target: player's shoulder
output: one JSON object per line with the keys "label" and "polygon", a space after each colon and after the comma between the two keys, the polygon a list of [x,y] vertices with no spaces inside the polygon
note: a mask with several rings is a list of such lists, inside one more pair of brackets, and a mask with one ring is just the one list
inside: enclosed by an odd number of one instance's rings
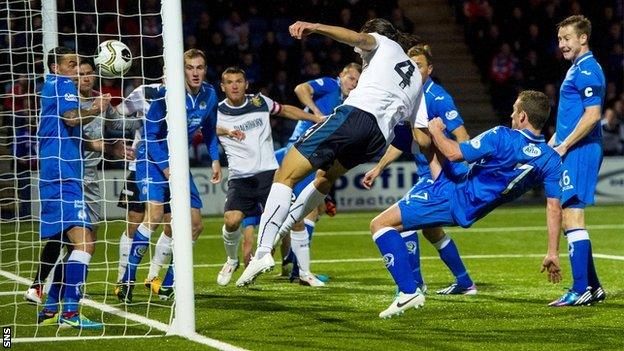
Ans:
{"label": "player's shoulder", "polygon": [[590,52],[579,59],[576,64],[577,68],[577,79],[585,79],[590,80],[595,79],[603,75],[603,71],[601,66],[591,52]]}

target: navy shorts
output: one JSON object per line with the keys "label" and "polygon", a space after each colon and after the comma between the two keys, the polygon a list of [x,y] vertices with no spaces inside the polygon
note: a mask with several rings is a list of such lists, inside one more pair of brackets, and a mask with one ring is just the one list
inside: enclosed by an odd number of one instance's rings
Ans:
{"label": "navy shorts", "polygon": [[298,151],[317,169],[328,170],[336,159],[345,169],[350,169],[358,165],[369,161],[383,150],[386,145],[386,140],[378,126],[375,117],[369,113],[352,106],[341,105],[322,123],[317,124],[310,128],[295,144]]}
{"label": "navy shorts", "polygon": [[231,179],[228,182],[228,190],[224,208],[225,211],[237,210],[242,212],[247,217],[260,216],[269,194],[272,186],[275,170],[269,170],[250,177]]}
{"label": "navy shorts", "polygon": [[121,192],[119,198],[117,206],[131,211],[141,213],[145,211],[145,203],[141,201],[139,197],[140,193],[137,180],[135,171],[130,171],[126,180],[124,187]]}

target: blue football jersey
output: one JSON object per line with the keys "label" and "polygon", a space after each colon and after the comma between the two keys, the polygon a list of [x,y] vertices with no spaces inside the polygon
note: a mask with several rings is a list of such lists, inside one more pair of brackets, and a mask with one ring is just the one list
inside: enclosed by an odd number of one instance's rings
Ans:
{"label": "blue football jersey", "polygon": [[[580,120],[586,107],[591,106],[603,106],[606,86],[604,74],[601,67],[595,59],[591,51],[577,58],[569,69],[563,82],[560,89],[560,95],[558,107],[556,129],[556,145],[558,145],[568,137],[576,127]],[[600,142],[601,138],[601,128],[599,123],[594,128],[584,139],[591,141]]]}
{"label": "blue football jersey", "polygon": [[502,204],[514,200],[532,188],[543,184],[547,198],[560,198],[561,190],[559,182],[561,178],[561,158],[554,150],[546,144],[543,136],[536,136],[527,130],[515,130],[505,127],[495,127],[468,141],[459,144],[464,159],[472,164],[470,171],[461,181],[457,182],[451,200],[454,220],[462,227],[467,227]]}
{"label": "blue football jersey", "polygon": [[[216,132],[216,123],[217,97],[214,89],[209,83],[203,82],[198,95],[186,94],[186,106],[188,137],[189,147],[196,131],[201,127],[204,141],[208,147],[210,156],[212,160],[219,160]],[[166,91],[165,87],[161,87],[158,92],[158,99],[153,102],[146,116],[142,139],[144,142],[139,145],[137,153],[137,160],[143,160],[148,159],[162,170],[168,168],[169,164],[168,160],[169,156],[168,147],[166,138],[168,133],[167,124],[165,120],[166,112],[166,105],[164,97]]]}
{"label": "blue football jersey", "polygon": [[80,125],[73,127],[68,126],[61,118],[67,111],[79,109],[79,102],[77,89],[73,80],[66,77],[51,74],[47,76],[41,92],[41,116],[37,132],[40,166],[40,177],[42,181],[83,180],[82,145],[82,131]]}
{"label": "blue football jersey", "polygon": [[[313,94],[312,99],[323,114],[324,115],[330,115],[336,107],[342,103],[344,99],[341,92],[339,78],[324,77],[317,79],[306,82],[313,88]],[[297,141],[314,123],[314,122],[306,120],[299,120],[296,125],[288,142],[293,143]],[[308,108],[305,108],[306,112],[310,112]]]}
{"label": "blue football jersey", "polygon": [[[426,108],[429,121],[436,117],[440,117],[446,126],[445,134],[450,138],[454,139],[453,131],[464,124],[463,120],[457,109],[452,98],[444,88],[435,83],[430,77],[423,86]],[[414,155],[416,166],[417,164],[417,173],[419,177],[431,177],[428,161],[422,153],[418,152],[418,148],[415,144],[410,128],[402,124],[399,124],[394,128],[395,136],[391,144],[400,150]]]}

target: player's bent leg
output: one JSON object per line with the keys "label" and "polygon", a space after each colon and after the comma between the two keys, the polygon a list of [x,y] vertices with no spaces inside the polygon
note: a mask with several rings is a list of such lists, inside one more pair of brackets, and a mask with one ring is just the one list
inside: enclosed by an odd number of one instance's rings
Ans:
{"label": "player's bent leg", "polygon": [[36,272],[34,281],[24,294],[24,300],[33,304],[42,304],[43,289],[45,281],[54,267],[59,257],[61,250],[61,240],[59,235],[48,239],[45,244],[41,252],[40,257],[39,265]]}
{"label": "player's bent leg", "polygon": [[247,266],[252,256],[253,246],[255,242],[254,233],[254,225],[246,225],[243,229],[243,234],[242,251],[243,255],[244,265]]}
{"label": "player's bent leg", "polygon": [[244,217],[243,211],[233,210],[224,212],[224,224],[222,228],[222,235],[227,258],[226,261],[219,272],[217,278],[217,284],[224,286],[230,283],[233,273],[239,268],[238,248],[242,234],[240,227]]}
{"label": "player's bent leg", "polygon": [[117,281],[120,282],[126,269],[131,246],[134,235],[145,215],[145,212],[139,212],[131,210],[127,210],[126,215],[126,230],[122,233],[120,237],[119,248],[119,257],[118,274]]}
{"label": "player's bent leg", "polygon": [[171,262],[172,258],[172,234],[170,222],[171,220],[171,212],[165,212],[163,216],[163,229],[155,246],[154,253],[151,261],[148,275],[144,282],[144,286],[154,295],[157,295],[162,285],[162,280],[159,276],[159,272],[163,266]]}

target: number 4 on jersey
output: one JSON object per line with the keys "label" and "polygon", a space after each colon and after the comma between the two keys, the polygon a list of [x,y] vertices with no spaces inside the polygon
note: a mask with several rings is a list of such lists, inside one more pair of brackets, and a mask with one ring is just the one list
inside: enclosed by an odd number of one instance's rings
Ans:
{"label": "number 4 on jersey", "polygon": [[402,80],[399,84],[402,89],[404,89],[410,85],[410,81],[413,74],[415,70],[415,67],[411,60],[407,60],[402,62],[397,63],[394,68],[399,75],[402,79]]}

